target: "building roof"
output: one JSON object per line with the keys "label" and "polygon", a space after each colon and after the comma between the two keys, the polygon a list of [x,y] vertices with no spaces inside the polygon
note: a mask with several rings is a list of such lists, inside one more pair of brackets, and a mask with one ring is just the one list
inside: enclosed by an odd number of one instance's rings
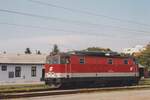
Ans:
{"label": "building roof", "polygon": [[38,54],[0,54],[0,63],[7,64],[44,64],[46,61],[46,54],[36,55]]}

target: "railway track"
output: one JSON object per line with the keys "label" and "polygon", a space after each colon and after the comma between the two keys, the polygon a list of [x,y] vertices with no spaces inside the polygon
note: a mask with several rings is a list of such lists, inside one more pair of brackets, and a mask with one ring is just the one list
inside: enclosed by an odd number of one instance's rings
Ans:
{"label": "railway track", "polygon": [[59,95],[72,94],[83,93],[98,92],[110,91],[114,91],[129,90],[135,90],[146,89],[150,89],[150,85],[146,85],[142,86],[133,86],[117,87],[113,87],[97,88],[91,88],[75,89],[61,90],[57,90],[41,91],[29,92],[13,93],[0,93],[0,99],[5,99],[20,98],[34,97],[43,96],[48,96]]}

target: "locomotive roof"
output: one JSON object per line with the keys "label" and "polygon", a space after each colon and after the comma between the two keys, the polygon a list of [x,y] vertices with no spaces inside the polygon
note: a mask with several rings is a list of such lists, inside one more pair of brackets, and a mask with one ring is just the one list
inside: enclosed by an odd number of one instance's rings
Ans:
{"label": "locomotive roof", "polygon": [[[55,55],[60,55],[66,57],[68,57],[72,55],[85,56],[93,56],[106,57],[112,57],[125,58],[132,58],[132,56],[125,56],[124,54],[124,56],[116,52],[111,52],[113,51],[108,52],[98,51],[70,51],[72,52],[63,53],[59,53]],[[55,56],[53,55],[48,55],[51,56]]]}
{"label": "locomotive roof", "polygon": [[91,51],[74,51],[69,54],[83,55],[96,56],[105,56],[106,53],[104,52]]}
{"label": "locomotive roof", "polygon": [[98,51],[71,51],[73,52],[69,52],[69,54],[77,55],[86,56],[96,56],[109,57],[119,57],[128,58],[132,56],[123,56],[116,52],[111,52],[113,51],[108,52]]}

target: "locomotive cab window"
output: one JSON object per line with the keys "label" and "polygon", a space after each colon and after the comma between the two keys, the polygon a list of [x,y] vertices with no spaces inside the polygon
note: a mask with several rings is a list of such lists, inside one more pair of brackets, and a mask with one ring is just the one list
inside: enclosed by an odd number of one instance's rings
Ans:
{"label": "locomotive cab window", "polygon": [[59,59],[60,61],[59,57],[55,56],[57,57],[54,56],[52,60],[52,64],[59,64]]}
{"label": "locomotive cab window", "polygon": [[66,64],[66,60],[65,57],[61,57],[60,62],[62,64]]}
{"label": "locomotive cab window", "polygon": [[47,64],[65,64],[69,63],[69,57],[65,55],[50,55],[52,56],[47,56],[46,61]]}
{"label": "locomotive cab window", "polygon": [[113,60],[112,59],[108,59],[108,63],[107,61],[108,64],[113,64]]}
{"label": "locomotive cab window", "polygon": [[128,64],[128,59],[125,59],[124,62],[124,64]]}
{"label": "locomotive cab window", "polygon": [[46,58],[46,63],[51,64],[60,64],[60,57],[58,56],[50,56]]}
{"label": "locomotive cab window", "polygon": [[79,63],[81,64],[85,64],[85,60],[84,57],[80,57]]}
{"label": "locomotive cab window", "polygon": [[48,64],[52,64],[52,59],[49,57],[46,58],[46,63]]}
{"label": "locomotive cab window", "polygon": [[69,58],[64,56],[63,55],[60,59],[60,64],[66,64],[70,63],[69,60]]}

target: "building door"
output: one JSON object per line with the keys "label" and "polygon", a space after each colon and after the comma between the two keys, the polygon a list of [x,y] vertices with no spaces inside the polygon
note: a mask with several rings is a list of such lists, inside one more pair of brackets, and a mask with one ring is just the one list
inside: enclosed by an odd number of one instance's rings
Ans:
{"label": "building door", "polygon": [[42,76],[41,81],[44,81],[45,77],[45,69],[42,69]]}

